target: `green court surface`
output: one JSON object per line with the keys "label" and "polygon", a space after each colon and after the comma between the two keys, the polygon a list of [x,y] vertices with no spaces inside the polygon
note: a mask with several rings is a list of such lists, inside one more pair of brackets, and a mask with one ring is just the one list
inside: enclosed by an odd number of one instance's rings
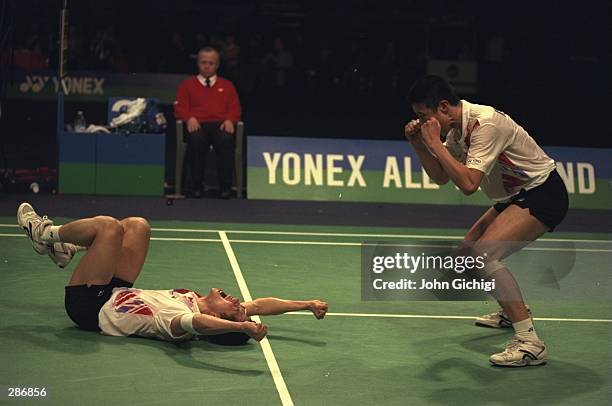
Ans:
{"label": "green court surface", "polygon": [[[612,310],[610,301],[583,299],[556,301],[530,300],[539,334],[549,346],[550,360],[547,366],[513,369],[492,367],[487,360],[491,353],[501,351],[511,332],[474,327],[471,317],[496,310],[493,302],[365,302],[361,300],[360,243],[366,241],[460,238],[463,230],[260,225],[170,222],[152,221],[153,231],[149,255],[136,286],[147,289],[186,288],[207,292],[210,287],[220,287],[243,298],[246,288],[252,297],[275,296],[294,299],[318,298],[328,301],[330,314],[322,321],[303,313],[261,318],[269,327],[270,353],[263,352],[264,346],[253,342],[243,347],[223,347],[200,341],[176,344],[146,339],[109,337],[76,329],[65,314],[62,292],[76,261],[61,271],[46,257],[36,255],[11,218],[0,216],[0,386],[46,387],[47,399],[41,404],[74,405],[118,404],[141,405],[168,404],[338,405],[507,404],[565,404],[602,405],[611,403]],[[563,245],[565,240],[596,240],[601,255],[612,255],[612,234],[547,234],[551,245]],[[580,278],[600,277],[602,269],[583,267]],[[2,398],[0,404],[27,404],[29,400]],[[609,272],[611,263],[599,262]],[[239,287],[239,277],[243,276],[245,284]],[[69,219],[55,219],[58,224]]]}

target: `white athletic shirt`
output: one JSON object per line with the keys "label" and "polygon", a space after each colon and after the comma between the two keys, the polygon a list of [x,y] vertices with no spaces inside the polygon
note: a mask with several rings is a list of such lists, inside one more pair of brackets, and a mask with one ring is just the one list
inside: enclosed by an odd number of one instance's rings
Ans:
{"label": "white athletic shirt", "polygon": [[555,163],[537,144],[529,134],[506,114],[488,106],[473,104],[461,99],[462,107],[462,129],[461,133],[453,128],[448,134],[444,144],[453,157],[470,168],[474,168],[481,171],[485,174],[480,185],[482,189],[489,198],[497,202],[506,201],[524,189],[528,190],[541,185],[555,168]]}
{"label": "white athletic shirt", "polygon": [[180,336],[173,336],[170,325],[173,318],[181,315],[194,313],[199,314],[197,303],[198,296],[195,292],[182,289],[168,290],[145,290],[121,287],[113,289],[112,297],[104,304],[99,313],[99,326],[103,334],[115,336],[125,336],[134,335],[171,341],[178,340],[187,340],[193,338],[193,334],[187,333]]}

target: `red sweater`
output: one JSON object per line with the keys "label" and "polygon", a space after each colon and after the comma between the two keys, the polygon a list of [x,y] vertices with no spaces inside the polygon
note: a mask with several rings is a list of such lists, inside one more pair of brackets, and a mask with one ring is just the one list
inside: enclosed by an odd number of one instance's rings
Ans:
{"label": "red sweater", "polygon": [[194,116],[200,123],[230,120],[235,124],[240,120],[241,114],[241,107],[238,95],[234,86],[230,81],[217,76],[215,83],[212,87],[206,87],[198,80],[195,75],[183,81],[178,88],[174,105],[175,118],[185,121]]}

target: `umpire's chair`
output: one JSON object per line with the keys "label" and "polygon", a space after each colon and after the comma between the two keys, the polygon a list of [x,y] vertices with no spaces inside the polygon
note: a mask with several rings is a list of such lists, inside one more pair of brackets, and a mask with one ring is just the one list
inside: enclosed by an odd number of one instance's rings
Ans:
{"label": "umpire's chair", "polygon": [[[169,200],[177,199],[181,199],[185,197],[183,193],[183,177],[184,161],[187,144],[184,137],[184,123],[180,120],[176,120],[176,155],[175,178],[175,192],[166,196]],[[237,198],[242,198],[244,194],[244,122],[240,120],[237,124],[235,134],[236,139],[235,150],[235,162],[236,188]]]}

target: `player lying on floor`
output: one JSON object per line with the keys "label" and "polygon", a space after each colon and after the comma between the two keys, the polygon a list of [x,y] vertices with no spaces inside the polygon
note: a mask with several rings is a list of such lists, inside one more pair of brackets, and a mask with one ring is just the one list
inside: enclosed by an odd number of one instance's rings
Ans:
{"label": "player lying on floor", "polygon": [[26,232],[35,251],[42,255],[47,254],[62,268],[68,264],[77,251],[86,250],[85,254],[77,265],[65,290],[65,307],[68,315],[79,328],[115,336],[135,335],[166,340],[185,340],[200,336],[207,336],[214,342],[222,344],[243,344],[250,338],[260,341],[267,335],[267,327],[263,324],[252,322],[249,317],[255,315],[274,315],[292,311],[310,310],[318,320],[324,317],[328,308],[327,303],[317,300],[297,301],[274,298],[262,298],[242,303],[236,298],[217,288],[211,289],[208,295],[204,296],[194,291],[182,289],[164,290],[147,290],[132,288],[140,273],[147,254],[150,237],[150,227],[145,219],[137,217],[126,218],[120,221],[112,217],[102,216],[77,220],[61,226],[56,226],[46,216],[41,218],[27,202],[19,206],[17,214],[18,223]]}

